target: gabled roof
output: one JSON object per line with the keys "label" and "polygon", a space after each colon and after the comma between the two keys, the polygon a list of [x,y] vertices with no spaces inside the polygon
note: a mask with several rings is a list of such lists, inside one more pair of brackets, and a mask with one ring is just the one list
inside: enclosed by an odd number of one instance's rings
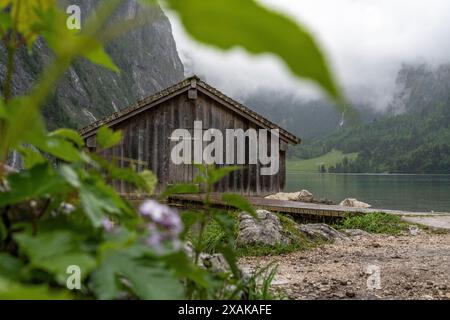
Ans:
{"label": "gabled roof", "polygon": [[121,122],[149,109],[156,106],[165,101],[184,92],[194,88],[212,98],[226,107],[237,113],[263,128],[270,129],[279,129],[280,138],[292,144],[298,144],[302,141],[293,134],[282,128],[238,102],[230,98],[218,90],[209,85],[196,76],[192,76],[175,85],[168,88],[153,95],[143,99],[132,105],[105,118],[98,120],[79,130],[80,133],[85,139],[95,134],[99,127],[104,125],[111,126]]}

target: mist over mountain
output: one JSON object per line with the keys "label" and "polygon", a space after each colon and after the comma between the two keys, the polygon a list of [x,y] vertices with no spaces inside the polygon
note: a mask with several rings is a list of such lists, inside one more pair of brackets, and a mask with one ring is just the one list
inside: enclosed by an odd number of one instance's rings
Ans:
{"label": "mist over mountain", "polygon": [[367,124],[361,124],[341,130],[324,138],[305,144],[293,150],[291,156],[302,158],[312,158],[325,154],[334,149],[342,151],[347,154],[352,153],[358,153],[357,159],[352,161],[345,159],[334,167],[327,168],[329,172],[385,172],[416,173],[450,173],[450,64],[433,67],[424,64],[418,65],[408,65],[404,64],[399,72],[396,81],[396,93],[386,113]]}
{"label": "mist over mountain", "polygon": [[[146,9],[151,23],[115,40],[106,47],[107,51],[122,72],[118,74],[83,59],[76,61],[58,83],[53,94],[43,108],[43,113],[49,128],[66,127],[79,128],[101,117],[106,116],[133,103],[137,100],[157,92],[180,81],[184,76],[184,67],[179,57],[173,36],[170,22],[160,8]],[[31,56],[24,47],[15,55],[15,72],[13,80],[13,91],[15,95],[22,94],[28,91],[41,73],[44,68],[51,60],[51,52],[43,40],[39,39],[35,44]],[[112,19],[111,23],[133,18],[145,9],[134,0],[124,1],[118,11]],[[95,14],[95,9],[101,0],[74,0],[69,2],[60,0],[59,3],[62,8],[66,8],[68,4],[75,4],[80,6],[83,20],[91,14]],[[0,78],[4,78],[6,71],[5,62],[6,56],[4,47],[0,46]]]}
{"label": "mist over mountain", "polygon": [[[342,129],[348,125],[347,116],[339,112],[335,106],[328,100],[324,99],[319,99],[301,98],[294,92],[270,90],[271,89],[261,89],[253,92],[243,99],[245,104],[257,112],[290,131],[305,140],[310,140],[323,137]],[[353,106],[359,113],[361,122],[366,123],[370,122],[381,114],[368,104],[354,104]]]}

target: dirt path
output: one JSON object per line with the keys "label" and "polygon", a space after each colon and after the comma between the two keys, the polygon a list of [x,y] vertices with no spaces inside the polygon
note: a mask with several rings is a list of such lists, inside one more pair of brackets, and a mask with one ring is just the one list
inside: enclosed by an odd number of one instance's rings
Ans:
{"label": "dirt path", "polygon": [[[290,299],[450,299],[450,233],[442,234],[430,233],[422,231],[417,235],[394,236],[382,235],[367,235],[354,237],[347,241],[340,241],[333,244],[326,244],[311,250],[302,251],[280,256],[252,258],[244,258],[239,262],[244,269],[251,269],[274,262],[279,265],[277,275],[272,287],[284,289]],[[375,289],[377,285],[377,270],[379,270],[380,289]],[[368,288],[368,279],[373,289]]]}

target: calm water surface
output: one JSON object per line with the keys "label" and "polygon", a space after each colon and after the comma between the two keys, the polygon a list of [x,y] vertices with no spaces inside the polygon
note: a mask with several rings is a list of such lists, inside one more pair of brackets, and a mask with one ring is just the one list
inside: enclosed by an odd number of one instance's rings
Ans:
{"label": "calm water surface", "polygon": [[313,193],[316,199],[325,198],[339,202],[346,198],[354,198],[369,203],[375,208],[421,211],[450,212],[450,175],[409,175],[387,174],[331,174],[309,173],[299,173],[287,172],[287,178],[286,191],[291,192],[306,189]]}

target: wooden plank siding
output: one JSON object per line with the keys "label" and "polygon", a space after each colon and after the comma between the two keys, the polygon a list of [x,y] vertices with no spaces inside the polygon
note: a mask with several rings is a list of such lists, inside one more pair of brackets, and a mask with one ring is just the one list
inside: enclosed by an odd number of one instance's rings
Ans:
{"label": "wooden plank siding", "polygon": [[[115,130],[120,130],[124,133],[121,144],[103,152],[104,156],[111,159],[121,167],[128,167],[135,164],[137,170],[149,169],[157,175],[158,180],[157,193],[163,191],[167,185],[184,182],[191,183],[199,171],[194,165],[188,164],[177,165],[173,164],[170,158],[172,148],[179,142],[170,140],[171,133],[177,129],[187,129],[194,139],[194,121],[202,121],[203,131],[212,128],[222,131],[224,142],[223,158],[226,162],[226,129],[242,129],[246,131],[250,128],[257,130],[268,128],[258,124],[263,120],[253,121],[249,115],[228,106],[215,95],[193,85],[190,89],[184,91],[177,87],[175,92],[167,96],[162,96],[161,101],[151,107],[141,103],[141,113],[131,109],[132,116],[124,112],[122,121],[116,120],[120,117],[113,115],[108,126]],[[280,169],[277,174],[270,176],[261,176],[261,164],[249,164],[249,146],[247,137],[246,142],[246,165],[241,169],[230,174],[214,186],[214,192],[234,192],[246,195],[264,195],[279,192],[284,188],[286,169],[285,163],[287,143],[293,143],[289,139],[285,141],[280,138],[280,150],[275,151],[280,154]],[[135,191],[125,182],[111,181],[112,185],[122,194],[131,194]],[[88,146],[91,150],[96,148],[94,129],[90,128],[85,137]],[[236,142],[235,144],[234,160],[237,161]],[[267,138],[268,148],[270,153],[270,137]],[[211,142],[202,142],[204,147]],[[195,155],[192,148],[192,160]],[[217,164],[222,167],[227,164]],[[136,160],[136,162],[126,160]]]}

